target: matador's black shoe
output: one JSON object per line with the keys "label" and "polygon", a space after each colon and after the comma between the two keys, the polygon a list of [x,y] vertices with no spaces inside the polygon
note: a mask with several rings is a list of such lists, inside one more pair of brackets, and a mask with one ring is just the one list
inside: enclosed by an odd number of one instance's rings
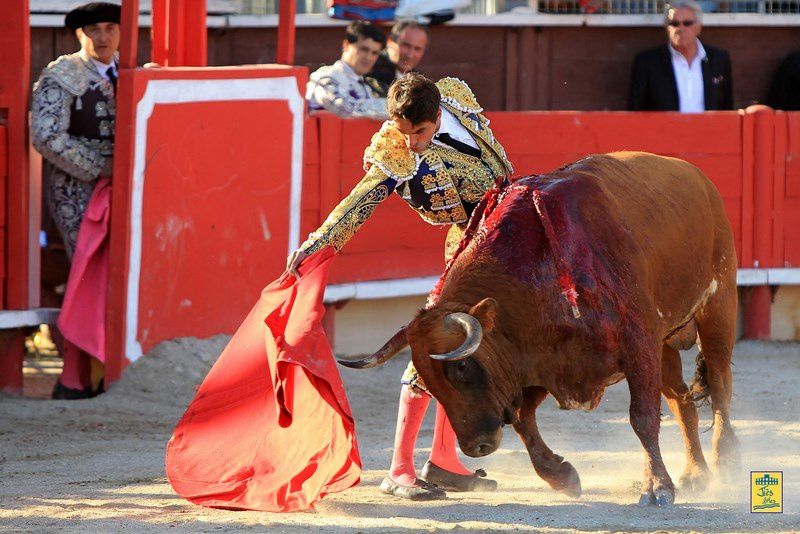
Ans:
{"label": "matador's black shoe", "polygon": [[446,499],[446,495],[445,491],[433,484],[419,478],[415,480],[415,485],[411,486],[402,485],[394,481],[387,475],[382,482],[380,488],[382,493],[414,501],[424,501]]}
{"label": "matador's black shoe", "polygon": [[103,378],[101,380],[98,387],[95,391],[90,388],[77,389],[66,387],[58,380],[53,389],[51,395],[51,399],[56,400],[78,400],[94,398],[105,391]]}
{"label": "matador's black shoe", "polygon": [[94,396],[90,390],[89,392],[86,388],[82,389],[77,389],[66,387],[58,380],[55,385],[51,394],[51,398],[55,400],[78,400],[91,398]]}
{"label": "matador's black shoe", "polygon": [[498,485],[495,480],[484,478],[487,476],[485,471],[481,469],[470,475],[462,475],[448,471],[439,467],[428,460],[423,467],[421,474],[421,478],[429,482],[446,491],[462,492],[477,491],[495,491]]}

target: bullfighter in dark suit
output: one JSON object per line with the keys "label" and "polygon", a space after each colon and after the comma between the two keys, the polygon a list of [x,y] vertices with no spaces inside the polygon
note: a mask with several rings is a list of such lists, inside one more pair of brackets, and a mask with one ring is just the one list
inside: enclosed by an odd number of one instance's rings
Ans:
{"label": "bullfighter in dark suit", "polygon": [[[107,2],[92,2],[72,9],[65,17],[65,26],[75,34],[81,45],[80,51],[59,57],[45,68],[33,89],[31,109],[31,143],[43,157],[43,190],[47,205],[62,238],[67,256],[72,265],[79,242],[79,232],[96,186],[101,178],[112,178],[116,100],[116,84],[118,77],[117,51],[120,43],[120,6]],[[59,347],[64,363],[62,373],[52,393],[53,399],[74,400],[92,397],[103,391],[101,380],[104,372],[102,360],[68,340]],[[105,291],[105,287],[98,287],[97,292]]]}
{"label": "bullfighter in dark suit", "polygon": [[629,111],[677,111],[690,113],[711,110],[726,110],[733,109],[731,66],[729,55],[725,50],[702,44],[698,38],[702,28],[702,10],[694,0],[677,0],[666,7],[666,25],[669,41],[667,45],[639,53],[635,58],[630,90]]}

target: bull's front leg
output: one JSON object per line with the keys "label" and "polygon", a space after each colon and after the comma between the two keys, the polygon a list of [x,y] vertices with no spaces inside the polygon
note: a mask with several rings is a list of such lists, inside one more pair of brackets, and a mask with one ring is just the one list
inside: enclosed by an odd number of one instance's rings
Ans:
{"label": "bull's front leg", "polygon": [[645,450],[645,468],[639,505],[670,505],[674,502],[675,494],[674,485],[664,465],[659,446],[661,387],[661,368],[655,342],[651,348],[643,349],[643,344],[639,344],[626,355],[625,372],[629,387],[631,400],[630,409],[630,422]]}
{"label": "bull's front leg", "polygon": [[519,418],[514,424],[514,428],[527,448],[531,460],[537,474],[553,488],[575,498],[581,496],[581,485],[578,473],[571,464],[555,453],[545,444],[538,430],[536,419],[536,409],[547,396],[547,392],[544,388],[536,387],[523,389],[523,401],[520,409]]}

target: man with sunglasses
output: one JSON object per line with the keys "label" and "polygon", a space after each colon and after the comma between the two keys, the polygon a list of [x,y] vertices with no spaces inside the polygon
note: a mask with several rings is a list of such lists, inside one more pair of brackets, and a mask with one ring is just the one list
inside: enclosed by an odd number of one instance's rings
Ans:
{"label": "man with sunglasses", "polygon": [[698,38],[702,28],[702,10],[695,0],[678,0],[666,6],[666,16],[665,20],[669,44],[639,53],[635,58],[630,92],[629,111],[678,111],[687,113],[700,112],[707,110],[728,110],[733,108],[731,65],[728,53],[724,50],[707,45],[703,45]]}

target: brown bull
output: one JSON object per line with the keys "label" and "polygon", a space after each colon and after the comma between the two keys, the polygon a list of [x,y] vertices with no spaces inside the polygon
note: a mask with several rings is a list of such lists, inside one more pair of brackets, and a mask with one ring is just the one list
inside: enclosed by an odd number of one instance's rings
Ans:
{"label": "brown bull", "polygon": [[[341,362],[351,366],[369,367],[387,360],[408,341],[415,366],[432,394],[446,408],[464,453],[477,458],[494,452],[500,444],[503,424],[512,424],[527,448],[535,471],[554,488],[577,497],[582,489],[575,468],[547,447],[536,426],[536,409],[549,393],[562,408],[596,408],[606,387],[626,378],[630,392],[630,421],[645,450],[646,462],[640,503],[664,505],[674,502],[674,487],[659,450],[660,397],[663,393],[679,424],[686,444],[687,464],[679,482],[692,490],[706,486],[710,475],[698,438],[698,414],[693,400],[710,395],[714,416],[713,463],[726,474],[738,466],[738,448],[729,413],[732,385],[730,366],[736,315],[736,257],[731,229],[718,191],[699,169],[683,161],[644,153],[624,152],[589,157],[550,174],[523,178],[480,205],[460,251],[442,279],[437,304],[421,312],[377,354],[358,362]],[[684,382],[678,349],[691,345],[699,337],[698,373],[691,391]]]}

